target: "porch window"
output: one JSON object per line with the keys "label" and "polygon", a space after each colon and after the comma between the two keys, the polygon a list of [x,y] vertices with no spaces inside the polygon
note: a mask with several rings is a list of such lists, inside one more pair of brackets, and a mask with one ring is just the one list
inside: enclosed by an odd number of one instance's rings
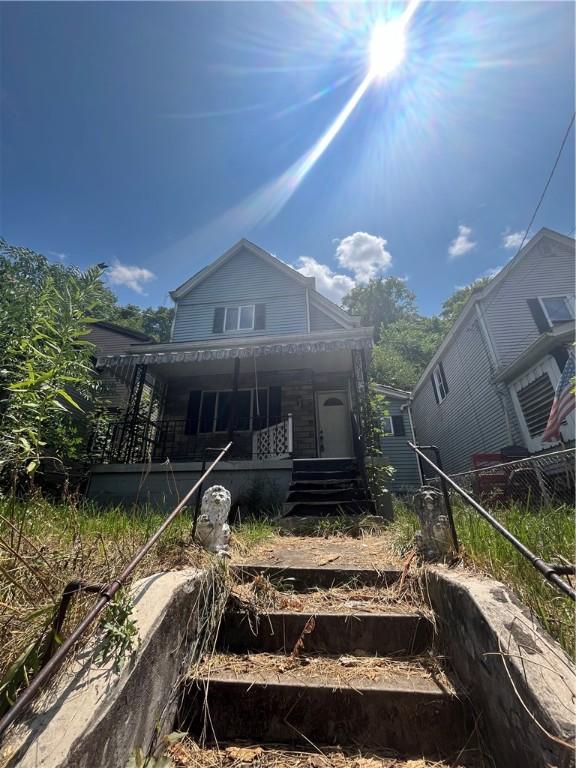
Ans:
{"label": "porch window", "polygon": [[[245,390],[238,390],[233,428],[236,431],[246,431],[259,430],[269,425],[269,393],[268,389],[257,390],[247,389]],[[203,391],[200,400],[200,416],[198,420],[198,433],[224,432],[228,430],[233,393],[232,389],[223,391]],[[196,421],[189,415],[188,424],[193,425]],[[191,393],[191,405],[192,397],[196,393]],[[188,433],[193,434],[193,429]]]}

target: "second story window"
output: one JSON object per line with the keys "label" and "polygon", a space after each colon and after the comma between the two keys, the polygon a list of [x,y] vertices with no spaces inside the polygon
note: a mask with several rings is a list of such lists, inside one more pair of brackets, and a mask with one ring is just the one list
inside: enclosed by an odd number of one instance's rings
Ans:
{"label": "second story window", "polygon": [[217,334],[241,331],[261,330],[265,328],[265,304],[246,304],[246,305],[218,307],[214,310],[213,325],[213,333]]}
{"label": "second story window", "polygon": [[432,375],[432,383],[436,402],[439,403],[443,401],[447,395],[449,391],[442,363],[440,361],[433,370]]}
{"label": "second story window", "polygon": [[549,297],[540,297],[539,300],[547,319],[552,326],[560,323],[569,321],[574,318],[573,301],[565,296],[551,296]]}

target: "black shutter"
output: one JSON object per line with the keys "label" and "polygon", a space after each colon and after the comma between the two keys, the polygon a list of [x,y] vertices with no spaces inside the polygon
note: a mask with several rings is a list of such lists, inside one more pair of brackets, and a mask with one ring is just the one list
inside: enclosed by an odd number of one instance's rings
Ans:
{"label": "black shutter", "polygon": [[537,298],[527,299],[528,305],[535,323],[540,333],[544,333],[550,330],[551,326],[546,317],[539,300]]}
{"label": "black shutter", "polygon": [[439,362],[438,366],[439,368],[440,374],[444,388],[444,390],[445,396],[449,391],[449,390],[446,379],[442,362]]}
{"label": "black shutter", "polygon": [[437,390],[436,383],[434,377],[434,370],[431,376],[431,381],[433,389],[435,399],[436,403],[439,403],[440,401],[439,395]]}
{"label": "black shutter", "polygon": [[281,402],[281,386],[271,386],[269,390],[269,424],[271,425],[279,423],[282,419]]}
{"label": "black shutter", "polygon": [[266,304],[261,303],[255,305],[254,330],[260,330],[265,329],[266,325]]}
{"label": "black shutter", "polygon": [[189,396],[185,429],[185,434],[196,434],[198,429],[199,413],[201,394],[201,390],[196,391],[191,391]]}
{"label": "black shutter", "polygon": [[404,419],[402,415],[394,415],[390,418],[392,419],[393,429],[394,436],[403,436],[406,434],[405,431]]}
{"label": "black shutter", "polygon": [[225,307],[219,307],[214,309],[213,326],[212,332],[220,334],[224,332],[224,325]]}
{"label": "black shutter", "polygon": [[569,357],[569,353],[565,346],[561,345],[549,351],[556,361],[559,369],[562,374]]}

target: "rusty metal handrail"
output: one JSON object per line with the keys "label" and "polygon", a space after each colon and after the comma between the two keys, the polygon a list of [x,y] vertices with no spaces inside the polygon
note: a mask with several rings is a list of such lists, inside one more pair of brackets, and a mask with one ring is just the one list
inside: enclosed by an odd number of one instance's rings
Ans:
{"label": "rusty metal handrail", "polygon": [[[536,555],[518,539],[514,535],[455,482],[441,469],[420,449],[424,446],[416,446],[413,442],[407,441],[408,446],[415,452],[420,459],[424,459],[438,474],[441,479],[448,484],[505,538],[551,583],[563,592],[574,601],[576,601],[576,591],[558,575],[558,571],[561,567],[556,567],[547,563],[541,558]],[[426,446],[427,449],[433,446]]]}
{"label": "rusty metal handrail", "polygon": [[208,468],[151,537],[139,550],[119,576],[101,589],[99,598],[94,606],[39,672],[0,721],[0,737],[4,734],[7,729],[22,712],[32,701],[45,683],[49,681],[61,666],[69,652],[91,624],[123,585],[126,580],[172,522],[182,510],[186,504],[230,448],[233,442],[229,442],[221,451]]}

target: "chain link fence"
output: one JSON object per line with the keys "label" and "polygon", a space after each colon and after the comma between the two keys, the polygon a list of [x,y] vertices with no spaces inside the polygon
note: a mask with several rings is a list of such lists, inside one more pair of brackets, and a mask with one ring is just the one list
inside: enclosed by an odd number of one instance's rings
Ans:
{"label": "chain link fence", "polygon": [[[450,475],[451,479],[479,501],[488,505],[516,503],[531,508],[537,508],[543,506],[564,504],[573,506],[575,499],[575,460],[576,454],[573,448],[512,461],[497,463],[477,469]],[[435,477],[425,477],[425,484],[439,487],[439,480]]]}

